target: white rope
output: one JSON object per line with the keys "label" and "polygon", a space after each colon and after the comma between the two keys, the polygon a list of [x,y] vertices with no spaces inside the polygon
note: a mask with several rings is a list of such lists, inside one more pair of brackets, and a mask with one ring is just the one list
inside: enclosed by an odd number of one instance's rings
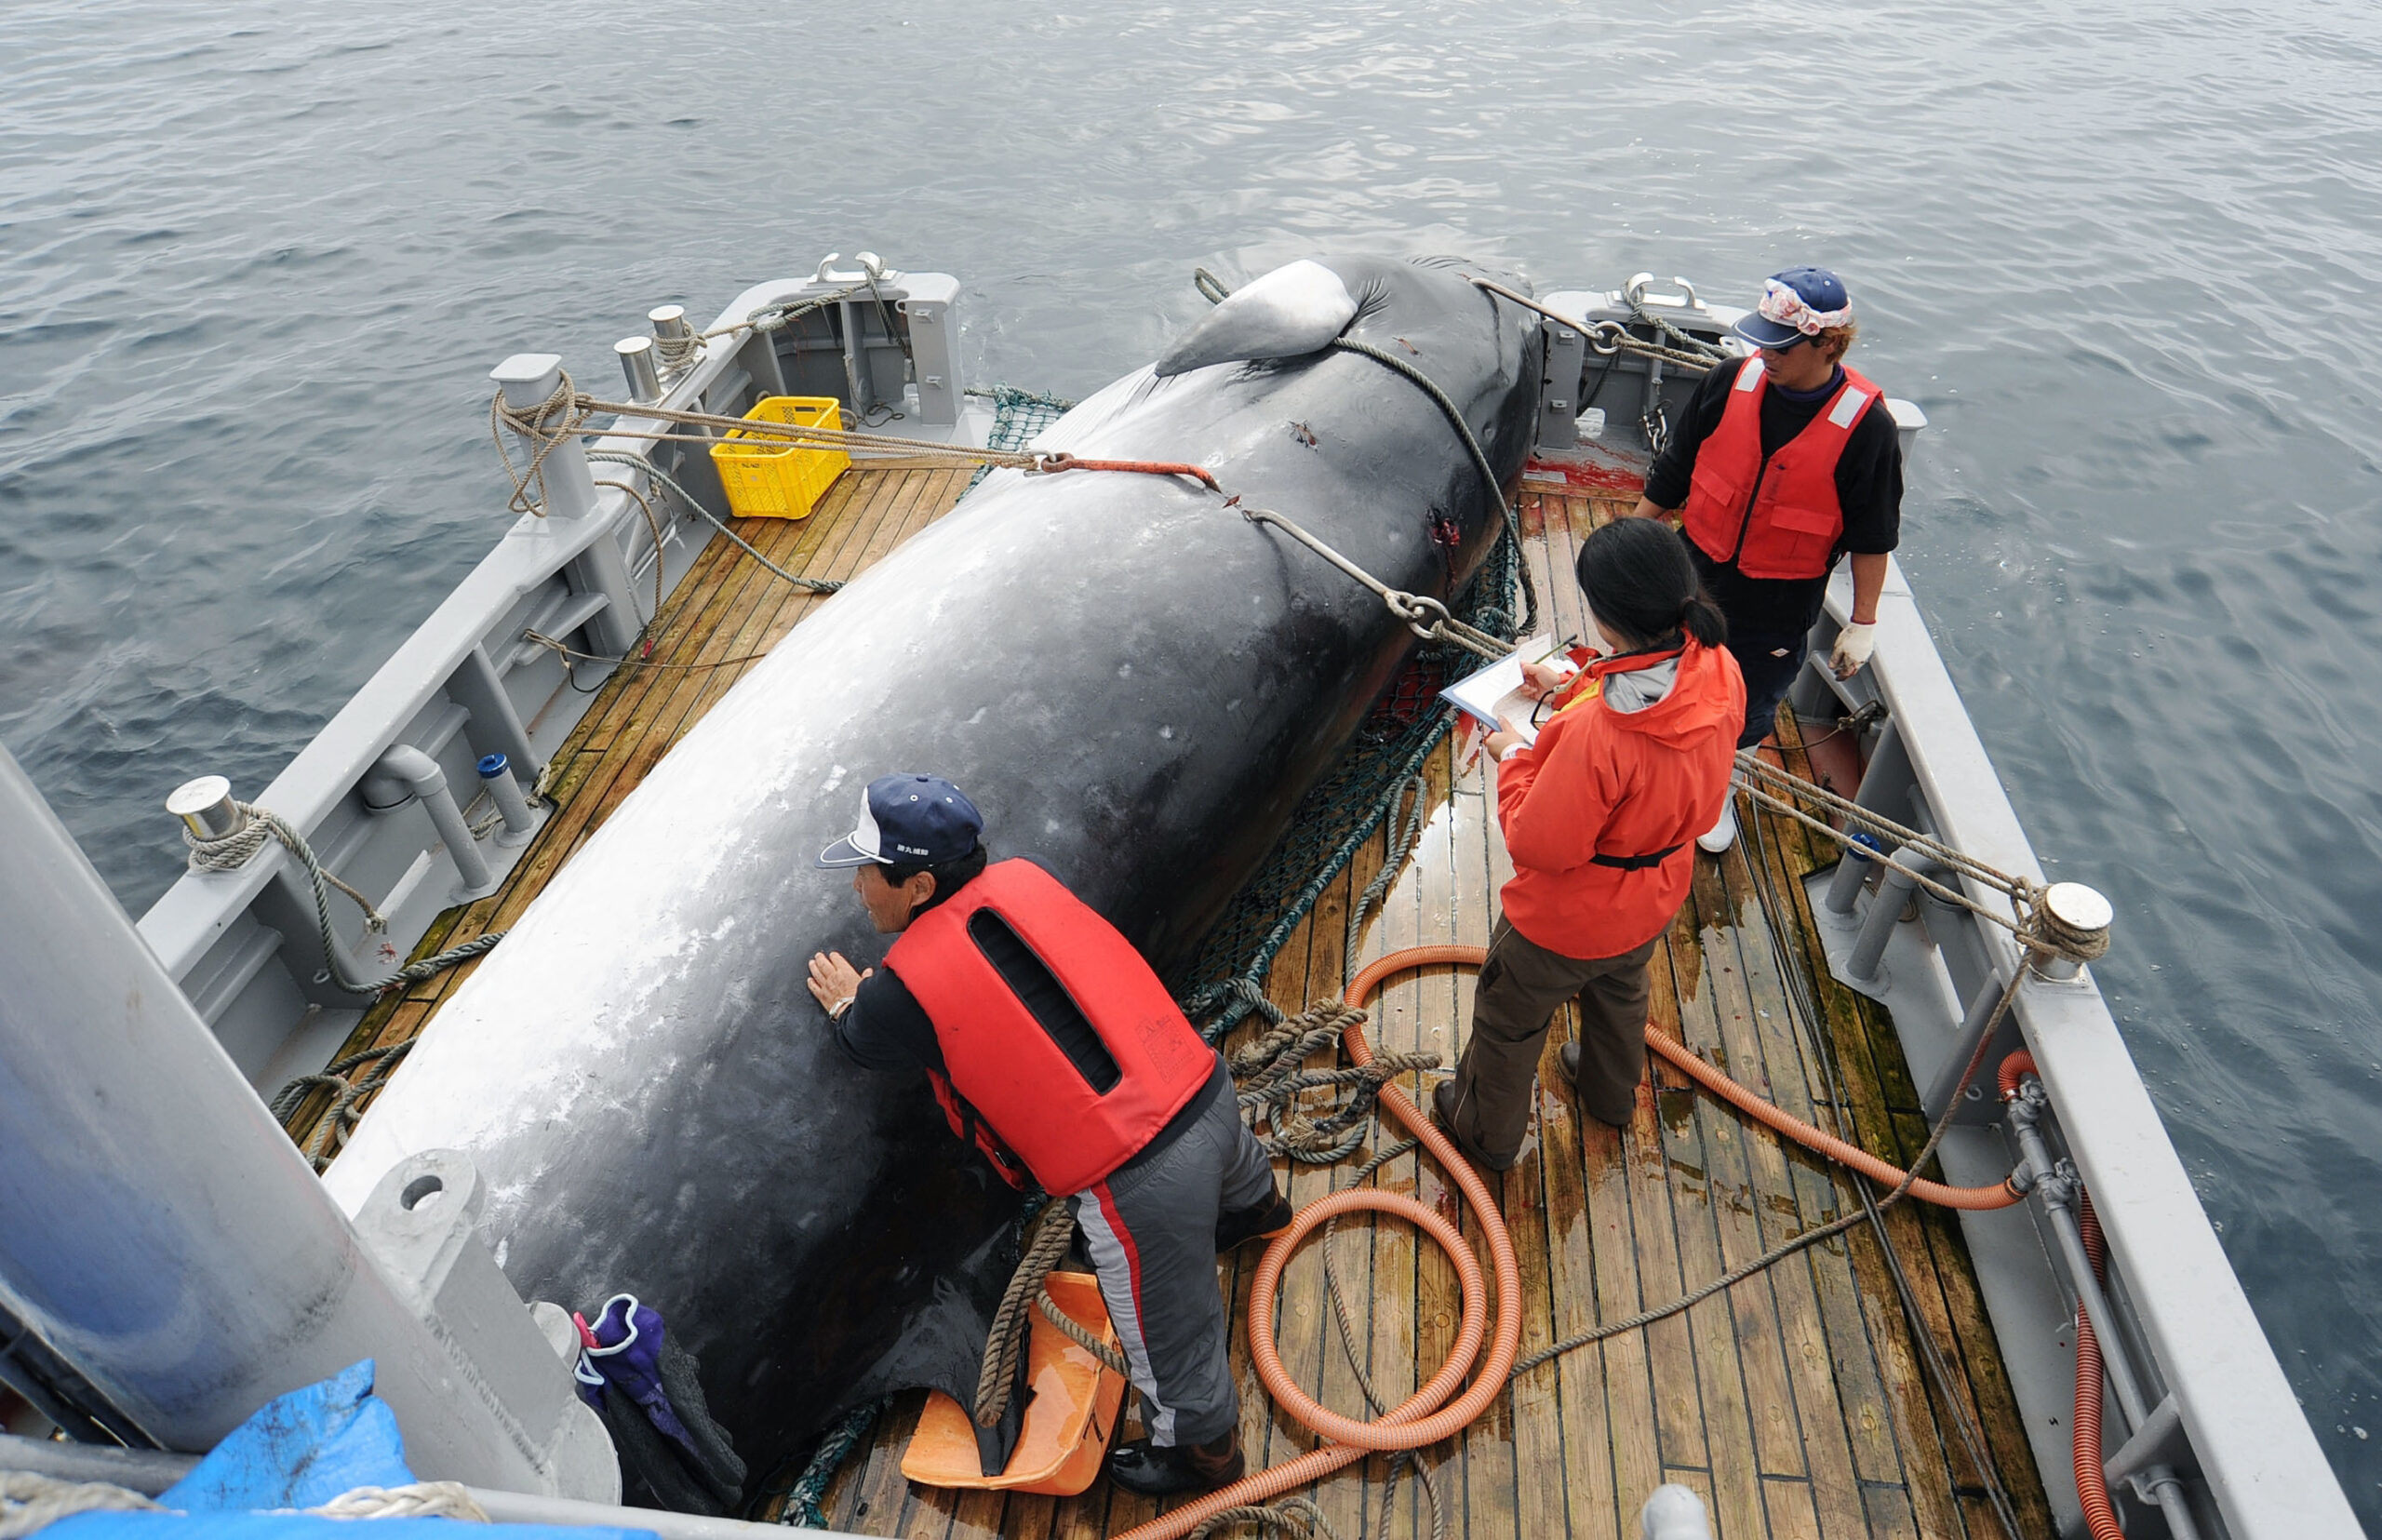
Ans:
{"label": "white rope", "polygon": [[15,1540],[33,1533],[59,1520],[91,1511],[162,1511],[161,1505],[141,1493],[105,1482],[73,1482],[28,1472],[0,1472],[0,1540]]}
{"label": "white rope", "polygon": [[400,1518],[439,1518],[486,1523],[493,1520],[464,1486],[453,1481],[426,1481],[393,1488],[368,1486],[355,1488],[321,1506],[304,1511],[313,1516],[342,1520],[372,1520]]}

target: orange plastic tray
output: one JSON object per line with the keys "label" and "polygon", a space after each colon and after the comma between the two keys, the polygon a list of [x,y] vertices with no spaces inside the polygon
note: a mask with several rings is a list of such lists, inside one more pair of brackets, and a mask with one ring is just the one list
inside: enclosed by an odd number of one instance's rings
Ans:
{"label": "orange plastic tray", "polygon": [[[902,1475],[917,1483],[941,1488],[1011,1490],[1049,1495],[1074,1495],[1086,1490],[1099,1474],[1121,1404],[1126,1381],[1048,1322],[1037,1309],[1031,1317],[1027,1368],[1033,1394],[1024,1410],[1021,1435],[1007,1469],[992,1478],[982,1475],[974,1431],[967,1413],[947,1394],[931,1393],[901,1463]],[[1060,1310],[1115,1347],[1117,1344],[1093,1275],[1056,1270],[1049,1276],[1048,1289]]]}

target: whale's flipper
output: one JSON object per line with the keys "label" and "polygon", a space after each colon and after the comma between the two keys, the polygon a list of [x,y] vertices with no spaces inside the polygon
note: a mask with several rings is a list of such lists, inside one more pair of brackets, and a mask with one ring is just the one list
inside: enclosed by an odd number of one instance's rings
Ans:
{"label": "whale's flipper", "polygon": [[1155,365],[1158,377],[1170,377],[1217,363],[1293,357],[1319,352],[1340,335],[1358,314],[1358,304],[1338,275],[1317,261],[1302,259],[1268,273],[1225,299]]}

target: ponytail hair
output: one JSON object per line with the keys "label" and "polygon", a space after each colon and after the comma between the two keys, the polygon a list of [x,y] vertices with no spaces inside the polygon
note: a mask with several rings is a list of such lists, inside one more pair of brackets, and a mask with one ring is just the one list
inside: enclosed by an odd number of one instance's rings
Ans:
{"label": "ponytail hair", "polygon": [[1631,650],[1651,650],[1678,645],[1682,635],[1708,648],[1724,645],[1727,634],[1725,618],[1700,583],[1681,535],[1659,520],[1622,516],[1594,530],[1582,544],[1576,565],[1576,576],[1592,612],[1609,628],[1620,633]]}

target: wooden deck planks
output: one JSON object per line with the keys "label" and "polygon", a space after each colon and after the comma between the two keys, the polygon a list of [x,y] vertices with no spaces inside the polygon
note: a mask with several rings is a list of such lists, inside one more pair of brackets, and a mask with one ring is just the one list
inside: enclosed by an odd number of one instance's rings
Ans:
{"label": "wooden deck planks", "polygon": [[[1426,1453],[1459,1537],[1547,1536],[1627,1540],[1645,1495],[1665,1480],[1684,1481],[1712,1504],[1722,1540],[1833,1540],[1858,1535],[1993,1536],[1991,1510],[1927,1383],[1874,1238],[1866,1229],[1815,1248],[1688,1313],[1574,1353],[1532,1373],[1467,1433]],[[1524,1267],[1523,1353],[1679,1294],[1841,1211],[1851,1193],[1827,1168],[1655,1070],[1622,1132],[1582,1118],[1554,1068],[1555,1049],[1578,1029],[1568,1007],[1553,1024],[1525,1158],[1496,1185]],[[1653,1023],[1797,1113],[1899,1157],[1923,1138],[1908,1073],[1880,1013],[1826,976],[1798,879],[1834,856],[1798,827],[1764,818],[1765,838],[1701,864],[1693,897],[1656,951]],[[816,606],[719,542],[701,557],[655,630],[657,658],[719,667],[621,670],[555,760],[561,808],[498,894],[440,917],[425,953],[509,921],[747,667]],[[924,1398],[902,1397],[828,1493],[830,1523],[861,1533],[947,1540],[1085,1540],[1123,1533],[1161,1509],[1101,1483],[1076,1499],[912,1489],[897,1467]],[[1452,743],[1427,762],[1427,828],[1359,947],[1360,959],[1426,941],[1485,944],[1508,862],[1495,827],[1492,775]],[[1444,1359],[1457,1322],[1453,1268],[1400,1224],[1348,1220],[1332,1244],[1365,1372],[1385,1405],[1399,1402]],[[2049,1518],[1956,1225],[1908,1205],[1888,1218],[1921,1309],[2031,1533],[2048,1533]],[[862,571],[957,500],[966,474],[919,468],[847,474],[807,523],[739,526],[772,560],[816,576]],[[1284,1365],[1330,1405],[1355,1412],[1364,1398],[1330,1314],[1320,1245],[1311,1242],[1285,1272],[1278,1319]],[[1332,886],[1270,969],[1267,998],[1292,1013],[1345,987],[1342,933],[1349,906],[1384,860],[1376,840]],[[1470,971],[1438,967],[1393,982],[1373,1003],[1372,1036],[1383,1050],[1433,1049],[1452,1064],[1469,1029]],[[1524,509],[1546,629],[1575,637],[1586,624],[1572,570],[1581,539],[1625,503],[1532,491]],[[1235,1330],[1231,1359],[1242,1389],[1242,1440],[1254,1464],[1277,1463],[1316,1445],[1256,1385],[1244,1333]],[[1375,1531],[1386,1462],[1375,1456],[1310,1491],[1341,1534]],[[468,970],[456,970],[375,1008],[350,1049],[418,1033]],[[1385,1165],[1374,1181],[1453,1214],[1461,1200],[1435,1163],[1412,1153]],[[1225,1258],[1219,1272],[1236,1323],[1244,1320],[1259,1247]],[[1288,1192],[1302,1204],[1345,1182],[1347,1170],[1277,1166]],[[1429,1517],[1413,1482],[1401,1483],[1388,1533],[1427,1533]],[[1832,1105],[1810,1029],[1831,1034],[1850,1104]],[[1826,1020],[1800,1027],[1787,970],[1800,973]],[[1765,889],[1786,904],[1776,941],[1760,906]]]}
{"label": "wooden deck planks", "polygon": [[[421,957],[512,923],[661,758],[769,649],[823,598],[782,583],[724,540],[712,542],[667,600],[650,632],[655,665],[619,668],[598,688],[599,698],[555,756],[548,786],[557,806],[494,894],[441,914],[414,951]],[[736,520],[737,531],[774,562],[807,576],[839,579],[854,576],[909,534],[950,509],[966,487],[965,470],[849,470],[831,489],[809,520]],[[468,962],[378,1002],[367,1011],[336,1057],[412,1038],[477,965]],[[292,1118],[291,1135],[303,1144],[328,1109],[328,1095],[319,1092]]]}

